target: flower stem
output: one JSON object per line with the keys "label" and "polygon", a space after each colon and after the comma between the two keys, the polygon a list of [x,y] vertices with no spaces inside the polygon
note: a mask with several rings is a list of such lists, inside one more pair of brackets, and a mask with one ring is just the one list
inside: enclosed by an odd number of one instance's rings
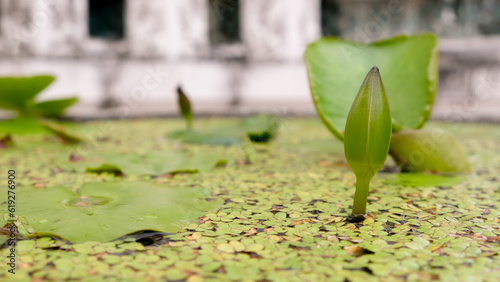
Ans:
{"label": "flower stem", "polygon": [[368,196],[369,188],[371,177],[360,177],[356,176],[356,189],[354,198],[352,214],[355,215],[361,215],[366,213],[367,198]]}

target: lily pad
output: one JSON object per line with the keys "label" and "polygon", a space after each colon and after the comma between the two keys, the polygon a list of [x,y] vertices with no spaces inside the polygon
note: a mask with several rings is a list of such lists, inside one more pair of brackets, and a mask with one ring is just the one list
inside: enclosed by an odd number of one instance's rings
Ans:
{"label": "lily pad", "polygon": [[78,101],[78,98],[74,97],[69,98],[52,100],[35,103],[35,97],[55,80],[55,77],[50,75],[39,75],[41,76],[25,77],[0,77],[0,108],[17,111],[20,115],[25,116],[60,117],[66,109]]}
{"label": "lily pad", "polygon": [[55,80],[54,76],[46,75],[41,76],[25,77],[0,77],[0,108],[18,111],[21,112],[32,106],[34,97],[43,90]]}
{"label": "lily pad", "polygon": [[290,143],[292,144],[287,143],[283,144],[283,147],[288,148],[292,150],[295,150],[308,153],[337,154],[344,154],[344,150],[343,143],[333,138],[327,139],[320,139],[303,141],[299,143]]}
{"label": "lily pad", "polygon": [[46,119],[40,119],[32,117],[20,117],[4,121],[0,121],[0,134],[4,134],[8,135],[15,134],[47,134],[51,133],[57,136],[62,140],[67,143],[78,143],[83,141],[83,138],[75,134],[68,131],[66,127],[59,123]]}
{"label": "lily pad", "polygon": [[[85,183],[77,194],[66,187],[55,187],[43,190],[34,188],[26,187],[19,201],[19,210],[36,233],[43,232],[49,232],[60,236],[75,243],[90,241],[108,241],[139,230],[152,230],[164,232],[177,232],[185,225],[195,222],[197,218],[215,210],[221,203],[221,201],[207,201],[203,199],[209,195],[205,188],[167,187],[141,182],[121,182],[119,183]],[[7,203],[1,203],[2,213],[7,211]]]}
{"label": "lily pad", "polygon": [[192,173],[202,171],[209,171],[219,165],[223,165],[227,163],[226,159],[217,153],[205,152],[192,153],[182,152],[150,152],[144,155],[133,153],[129,153],[125,154],[121,153],[110,152],[104,154],[88,157],[80,161],[70,163],[68,166],[74,170],[81,172],[87,171],[97,173],[107,172],[115,174],[134,175],[160,175],[170,173],[176,173],[185,172]]}
{"label": "lily pad", "polygon": [[411,36],[399,36],[389,39],[368,44],[347,41],[337,38],[322,38],[308,46],[305,56],[312,96],[318,113],[320,117],[330,131],[337,137],[342,140],[347,117],[359,87],[359,82],[363,80],[366,70],[377,64],[384,83],[391,110],[391,115],[397,124],[392,128],[421,128],[425,122],[429,118],[437,88],[438,69],[437,65],[438,55],[436,36],[431,33]]}
{"label": "lily pad", "polygon": [[459,184],[463,182],[464,178],[460,176],[444,175],[429,174],[419,173],[402,173],[397,175],[391,175],[387,177],[385,182],[388,184],[398,184],[406,186],[426,186],[430,187],[432,186],[447,187],[451,187]]}
{"label": "lily pad", "polygon": [[174,140],[179,140],[186,143],[199,144],[220,145],[225,146],[238,145],[242,143],[246,134],[252,142],[261,143],[266,143],[275,138],[279,127],[279,121],[277,116],[263,114],[261,115],[251,116],[243,119],[240,124],[233,126],[229,126],[217,128],[210,131],[203,131],[187,130],[175,131],[168,134],[167,138]]}
{"label": "lily pad", "polygon": [[253,142],[262,143],[266,143],[272,140],[276,135],[277,131],[279,127],[279,118],[273,115],[259,114],[261,115],[251,116],[246,118],[242,120],[241,127],[244,132],[248,135],[249,139]]}
{"label": "lily pad", "polygon": [[205,132],[189,130],[181,130],[179,131],[175,131],[167,134],[167,138],[174,140],[179,140],[185,143],[196,144],[202,144],[213,145],[226,146],[239,145],[242,141],[243,135],[238,135],[231,131],[221,130],[216,130],[209,132]]}
{"label": "lily pad", "polygon": [[78,98],[74,97],[72,98],[60,99],[41,102],[38,103],[33,106],[34,111],[39,115],[45,117],[59,117],[63,114],[66,109],[74,104],[78,101]]}
{"label": "lily pad", "polygon": [[50,133],[45,127],[41,125],[38,119],[25,117],[21,117],[19,118],[11,119],[3,121],[0,121],[0,133],[11,134],[33,134]]}

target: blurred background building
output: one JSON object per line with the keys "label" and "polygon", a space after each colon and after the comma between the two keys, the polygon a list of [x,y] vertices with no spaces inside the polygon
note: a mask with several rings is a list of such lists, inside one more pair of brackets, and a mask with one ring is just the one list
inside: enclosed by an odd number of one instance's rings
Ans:
{"label": "blurred background building", "polygon": [[433,117],[458,120],[465,119],[500,119],[500,0],[215,0],[0,0],[0,75],[32,75],[49,73],[57,76],[57,81],[41,96],[47,99],[75,95],[80,96],[80,103],[69,111],[69,115],[76,117],[128,117],[148,115],[172,115],[177,113],[175,89],[181,83],[190,97],[198,114],[230,115],[264,111],[279,114],[314,114],[303,59],[305,46],[322,35],[343,37],[360,41],[371,41],[403,33],[408,34],[429,31],[440,34],[440,86]]}

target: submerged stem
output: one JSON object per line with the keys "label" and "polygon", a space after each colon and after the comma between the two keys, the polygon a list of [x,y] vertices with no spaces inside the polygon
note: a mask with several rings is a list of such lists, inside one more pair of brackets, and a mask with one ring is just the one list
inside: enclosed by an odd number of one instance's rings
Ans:
{"label": "submerged stem", "polygon": [[356,189],[354,198],[352,214],[355,215],[361,215],[366,213],[367,198],[368,196],[369,188],[371,177],[360,177],[356,176]]}

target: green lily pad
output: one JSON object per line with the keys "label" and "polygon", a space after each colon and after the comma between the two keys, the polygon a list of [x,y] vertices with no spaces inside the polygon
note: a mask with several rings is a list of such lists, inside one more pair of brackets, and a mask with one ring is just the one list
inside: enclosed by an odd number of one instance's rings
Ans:
{"label": "green lily pad", "polygon": [[279,127],[279,118],[273,115],[261,114],[260,115],[252,116],[246,118],[242,120],[241,126],[244,131],[252,142],[261,143],[266,143],[272,140],[276,135],[277,131]]}
{"label": "green lily pad", "polygon": [[466,173],[471,172],[471,167],[461,147],[454,137],[449,133],[445,131],[437,129],[421,129],[417,130],[404,130],[392,135],[389,153],[398,164],[405,170],[416,172],[421,172],[425,171],[447,173]]}
{"label": "green lily pad", "polygon": [[196,144],[204,144],[211,145],[228,146],[237,145],[241,143],[242,135],[238,135],[231,131],[221,130],[216,130],[209,132],[204,132],[189,130],[179,130],[167,134],[167,138],[174,140],[179,140],[185,143]]}
{"label": "green lily pad", "polygon": [[[29,187],[24,188],[23,196],[18,200],[19,211],[36,233],[41,232],[49,232],[60,236],[75,243],[79,243],[87,241],[108,241],[139,230],[154,230],[164,232],[177,232],[186,225],[195,222],[197,218],[215,210],[221,203],[221,201],[207,201],[203,199],[209,195],[205,188],[167,187],[141,182],[121,182],[119,183],[85,183],[77,194],[66,187],[55,187],[43,190]],[[2,213],[7,211],[7,203],[1,203]]]}
{"label": "green lily pad", "polygon": [[451,187],[459,184],[463,182],[464,178],[460,176],[444,175],[429,174],[417,173],[400,173],[402,174],[388,176],[385,181],[388,184],[398,184],[406,186],[426,186],[430,187],[432,186],[447,187]]}
{"label": "green lily pad", "polygon": [[20,118],[10,119],[11,120],[0,121],[0,133],[11,134],[33,134],[50,133],[44,126],[40,124],[39,120],[37,118],[21,117]]}
{"label": "green lily pad", "polygon": [[277,116],[262,114],[244,118],[239,125],[216,128],[210,131],[203,131],[185,130],[175,131],[167,134],[167,138],[174,140],[179,140],[185,143],[200,144],[219,145],[223,146],[240,145],[245,137],[246,134],[252,142],[261,143],[266,143],[271,141],[276,136],[279,126],[279,121]]}
{"label": "green lily pad", "polygon": [[67,108],[71,106],[78,101],[78,98],[74,97],[72,98],[60,99],[41,102],[38,103],[33,106],[34,111],[36,111],[40,116],[47,117],[60,117],[64,112]]}
{"label": "green lily pad", "polygon": [[23,112],[33,104],[33,98],[55,80],[54,76],[46,75],[41,76],[25,77],[0,77],[0,108]]}
{"label": "green lily pad", "polygon": [[322,38],[307,47],[305,57],[313,100],[320,117],[330,131],[337,137],[342,140],[347,117],[359,87],[359,82],[363,80],[366,70],[377,64],[384,83],[391,110],[391,114],[396,124],[393,128],[420,128],[425,122],[429,118],[437,88],[438,69],[437,65],[438,53],[436,36],[431,33],[411,36],[399,36],[385,40],[368,44],[347,41],[337,38]]}
{"label": "green lily pad", "polygon": [[299,143],[291,144],[283,144],[283,147],[308,153],[308,152],[315,153],[320,153],[327,154],[325,153],[340,154],[344,155],[344,147],[343,143],[338,140],[333,138],[327,139],[320,139],[303,141]]}
{"label": "green lily pad", "polygon": [[209,171],[219,165],[223,165],[227,163],[226,159],[217,153],[205,152],[194,153],[178,152],[150,152],[144,155],[133,153],[126,154],[110,152],[104,154],[88,157],[81,161],[73,162],[67,165],[72,169],[80,172],[84,171],[98,173],[107,172],[115,174],[136,175],[160,175],[170,173],[176,173],[185,172],[189,173]]}
{"label": "green lily pad", "polygon": [[35,117],[20,117],[4,121],[0,121],[0,134],[10,135],[13,134],[21,135],[26,134],[47,134],[51,133],[57,136],[62,140],[67,143],[78,143],[83,141],[83,138],[75,134],[68,131],[67,128],[59,123],[50,120],[34,118]]}

